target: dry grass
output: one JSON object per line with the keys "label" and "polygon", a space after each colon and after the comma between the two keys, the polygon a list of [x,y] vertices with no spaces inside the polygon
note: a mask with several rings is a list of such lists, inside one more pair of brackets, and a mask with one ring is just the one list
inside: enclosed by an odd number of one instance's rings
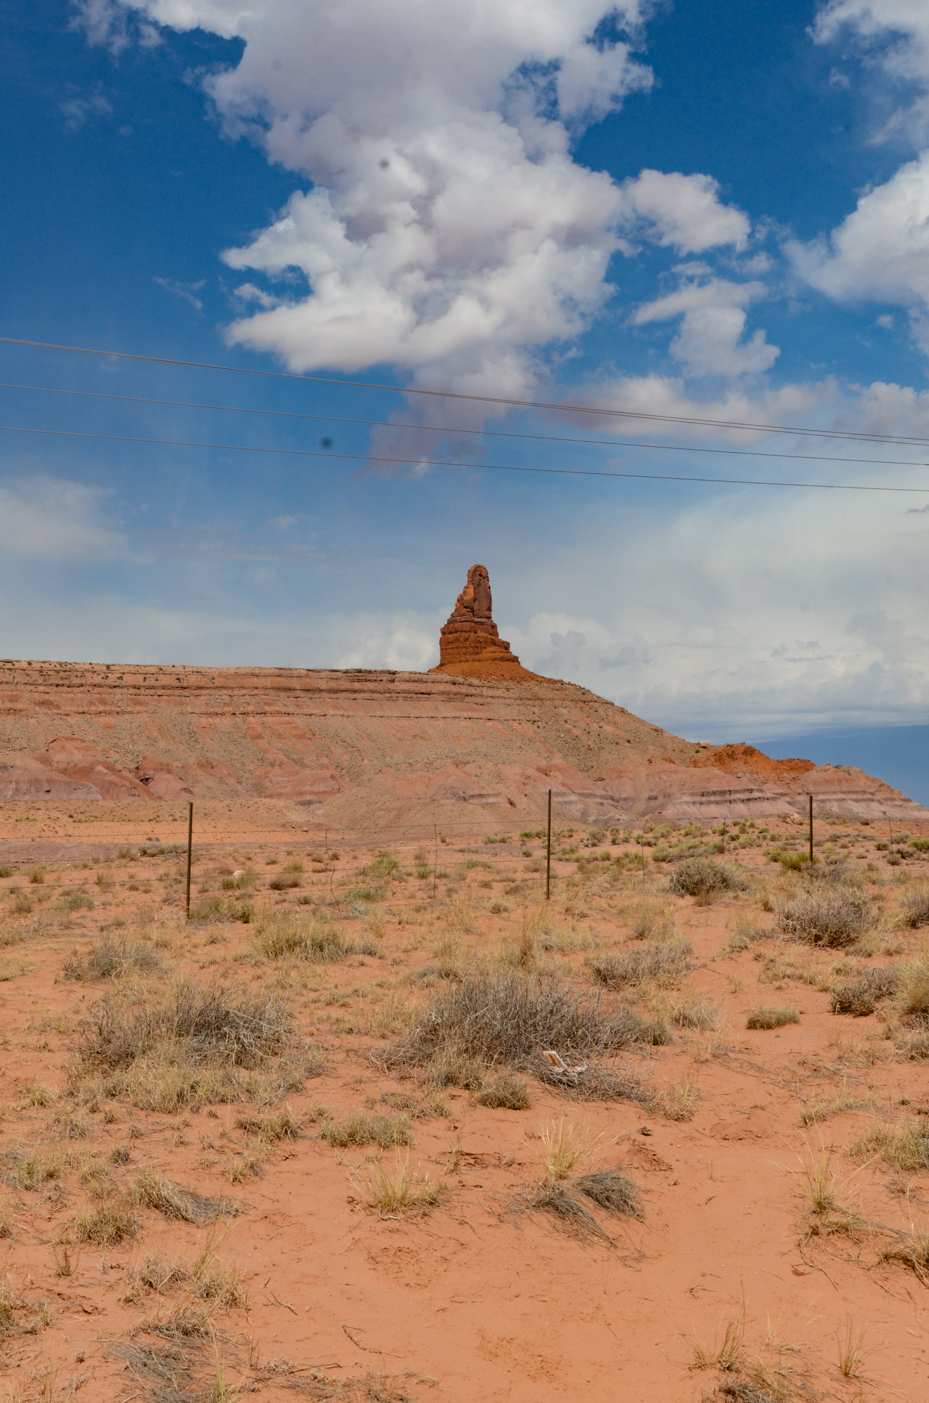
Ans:
{"label": "dry grass", "polygon": [[929,956],[923,955],[904,966],[901,973],[899,1009],[902,1017],[908,1022],[914,1024],[929,1024]]}
{"label": "dry grass", "polygon": [[902,904],[900,915],[902,924],[911,929],[916,929],[929,925],[929,889],[924,887],[907,894]]}
{"label": "dry grass", "polygon": [[484,1083],[473,1097],[474,1103],[485,1107],[518,1110],[528,1109],[532,1104],[532,1096],[525,1081],[509,1072],[502,1072]]}
{"label": "dry grass", "polygon": [[877,1156],[889,1167],[904,1173],[909,1173],[929,1168],[929,1127],[914,1121],[907,1121],[897,1130],[881,1126],[875,1126],[856,1139],[850,1147],[850,1153],[870,1157]]}
{"label": "dry grass", "polygon": [[374,1160],[365,1182],[367,1203],[382,1215],[391,1215],[419,1209],[423,1210],[436,1206],[447,1189],[443,1180],[433,1184],[426,1175],[417,1175],[409,1166],[408,1157],[402,1158],[397,1150],[395,1165],[391,1172],[386,1171],[380,1159]]}
{"label": "dry grass", "polygon": [[699,904],[707,904],[724,893],[743,890],[749,885],[740,870],[732,864],[718,862],[709,857],[698,856],[682,859],[670,875],[668,886],[671,893],[695,897]]}
{"label": "dry grass", "polygon": [[239,1115],[236,1120],[237,1127],[257,1136],[261,1141],[273,1144],[283,1140],[295,1140],[301,1137],[301,1124],[288,1104],[277,1111],[256,1115]]}
{"label": "dry grass", "polygon": [[188,983],[176,986],[162,1001],[131,1012],[118,998],[106,997],[91,1010],[79,1046],[79,1063],[72,1077],[73,1092],[90,1078],[104,1096],[123,1098],[142,1108],[170,1112],[183,1107],[240,1099],[245,1088],[239,1071],[261,1069],[292,1044],[292,1024],[284,1006],[273,996],[234,992],[220,987],[207,990]]}
{"label": "dry grass", "polygon": [[573,1186],[601,1209],[612,1214],[627,1216],[642,1220],[643,1216],[638,1185],[620,1170],[595,1172],[578,1178]]}
{"label": "dry grass", "polygon": [[375,1144],[382,1148],[394,1146],[411,1146],[414,1142],[408,1116],[395,1113],[372,1114],[363,1112],[354,1112],[344,1122],[325,1121],[319,1136],[331,1146],[342,1148]]}
{"label": "dry grass", "polygon": [[839,1349],[838,1360],[838,1369],[842,1378],[852,1380],[862,1377],[862,1348],[866,1331],[864,1327],[856,1328],[852,1316],[847,1314],[844,1330],[839,1333],[838,1340]]}
{"label": "dry grass", "polygon": [[294,959],[317,964],[333,964],[343,960],[353,951],[337,931],[312,919],[302,919],[288,913],[257,923],[251,942],[257,953],[270,960]]}
{"label": "dry grass", "polygon": [[573,1174],[578,1164],[589,1155],[603,1137],[566,1121],[563,1117],[541,1130],[542,1159],[546,1180],[553,1182],[563,1181]]}
{"label": "dry grass", "polygon": [[772,1030],[800,1022],[799,1014],[791,1007],[778,1007],[776,1008],[760,1008],[750,1013],[746,1020],[746,1028],[753,1030]]}
{"label": "dry grass", "polygon": [[875,916],[873,909],[862,893],[851,887],[826,885],[822,887],[795,895],[782,902],[777,909],[777,925],[784,934],[817,945],[835,948],[845,948],[855,943],[862,934],[874,924]]}
{"label": "dry grass", "polygon": [[686,1078],[678,1085],[667,1088],[658,1098],[659,1107],[667,1118],[676,1122],[688,1121],[693,1117],[699,1097],[699,1088],[691,1078]]}
{"label": "dry grass", "polygon": [[659,941],[673,941],[676,937],[676,932],[671,918],[664,905],[652,898],[646,898],[632,904],[628,911],[624,913],[624,918],[628,923],[631,937],[638,940]]}
{"label": "dry grass", "polygon": [[104,935],[83,957],[74,951],[65,962],[62,971],[62,979],[82,982],[96,982],[106,980],[118,980],[130,973],[153,973],[161,968],[161,961],[156,951],[148,945],[127,940],[117,941]]}
{"label": "dry grass", "polygon": [[704,1031],[712,1031],[718,1026],[721,1018],[721,1008],[713,999],[693,989],[686,989],[672,997],[665,996],[651,1000],[650,1006],[659,1019],[674,1028]]}
{"label": "dry grass", "polygon": [[532,1211],[544,1212],[555,1219],[561,1227],[581,1238],[593,1236],[609,1240],[595,1217],[585,1205],[560,1182],[546,1179],[515,1201],[517,1207],[525,1207]]}
{"label": "dry grass", "polygon": [[234,1205],[225,1200],[209,1197],[175,1183],[158,1173],[150,1171],[141,1171],[137,1178],[134,1195],[135,1200],[139,1205],[153,1209],[169,1219],[183,1221],[201,1226],[212,1223],[219,1217],[235,1216],[240,1210]]}
{"label": "dry grass", "polygon": [[[733,1372],[739,1370],[744,1359],[745,1313],[744,1301],[739,1314],[725,1325],[722,1342],[717,1346],[715,1340],[712,1348],[707,1348],[694,1341],[692,1345],[694,1360],[693,1367],[701,1369],[714,1366],[724,1372]],[[728,1391],[731,1396],[739,1396]]]}
{"label": "dry grass", "polygon": [[860,1017],[869,1015],[874,1012],[878,1002],[895,994],[900,984],[900,972],[893,967],[861,970],[858,976],[833,988],[831,1010],[834,1014]]}
{"label": "dry grass", "polygon": [[607,987],[615,989],[640,985],[647,981],[663,985],[672,985],[681,981],[693,968],[693,948],[688,942],[678,939],[653,942],[615,954],[588,959],[587,964],[596,980]]}
{"label": "dry grass", "polygon": [[106,1249],[116,1246],[135,1236],[138,1229],[138,1220],[134,1208],[128,1203],[103,1204],[95,1210],[77,1214],[66,1231],[77,1243],[90,1244]]}
{"label": "dry grass", "polygon": [[[568,1059],[617,1050],[647,1036],[647,1024],[627,1008],[606,1006],[599,998],[571,993],[557,979],[515,973],[467,976],[457,985],[435,997],[422,1012],[414,1033],[387,1050],[382,1060],[389,1068],[423,1064],[435,1070],[450,1061],[473,1069],[478,1090],[483,1083],[483,1069],[492,1065],[537,1068],[540,1050],[552,1048]],[[437,1083],[453,1084],[447,1070]]]}

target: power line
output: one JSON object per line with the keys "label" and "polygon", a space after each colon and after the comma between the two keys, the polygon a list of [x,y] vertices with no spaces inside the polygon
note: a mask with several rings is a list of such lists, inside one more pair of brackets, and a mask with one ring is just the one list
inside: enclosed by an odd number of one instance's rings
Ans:
{"label": "power line", "polygon": [[721,478],[696,476],[623,472],[611,470],[573,469],[458,462],[325,451],[211,443],[199,441],[172,440],[132,436],[0,425],[0,432],[146,445],[190,448],[291,457],[335,459],[417,467],[452,468],[548,475],[653,481],[688,482],[705,484],[814,489],[879,493],[929,494],[929,487],[894,487],[869,485]]}
{"label": "power line", "polygon": [[929,444],[929,439],[894,435],[884,435],[705,418],[620,409],[610,409],[580,404],[534,401],[392,385],[388,384],[232,366],[219,363],[204,363],[181,359],[43,342],[35,340],[0,336],[0,343],[190,368],[194,368],[308,383],[317,383],[388,391],[394,393],[499,405],[508,407],[538,409],[603,417],[611,417],[756,432],[797,434],[802,436],[872,442],[901,443],[918,446]]}
{"label": "power line", "polygon": [[840,456],[644,442],[617,438],[607,440],[507,431],[417,424],[412,422],[330,415],[181,401],[6,382],[0,382],[0,388],[163,407],[178,407],[255,416],[371,427],[399,428],[424,432],[491,437],[528,441],[732,456],[748,456],[769,459],[826,462],[875,466],[928,467],[929,463],[907,460],[889,460]]}

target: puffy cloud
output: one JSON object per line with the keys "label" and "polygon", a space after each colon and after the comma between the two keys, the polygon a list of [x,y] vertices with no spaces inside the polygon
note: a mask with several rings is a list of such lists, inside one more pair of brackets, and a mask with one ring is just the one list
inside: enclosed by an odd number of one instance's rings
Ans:
{"label": "puffy cloud", "polygon": [[864,41],[880,42],[882,64],[889,73],[900,78],[922,80],[929,78],[929,10],[922,0],[828,0],[817,16],[813,30],[814,38],[821,43],[836,42],[845,32],[854,34]]}
{"label": "puffy cloud", "polygon": [[112,560],[128,553],[123,535],[100,519],[104,492],[81,484],[40,474],[24,480],[9,480],[0,489],[0,550],[6,557],[23,557],[52,562],[69,563]]}
{"label": "puffy cloud", "polygon": [[[793,242],[787,248],[796,270],[811,284],[835,299],[854,301],[859,299],[900,303],[915,310],[918,333],[923,312],[929,307],[929,152],[924,152],[918,159],[904,164],[890,180],[861,196],[854,211],[828,237],[806,245]],[[929,348],[929,339],[923,331],[922,340]]]}
{"label": "puffy cloud", "polygon": [[762,330],[758,330],[746,341],[742,339],[746,321],[746,307],[765,293],[764,285],[758,282],[737,283],[717,278],[706,280],[688,280],[676,291],[644,305],[637,310],[634,321],[639,325],[682,318],[680,329],[671,345],[671,353],[686,366],[691,375],[714,374],[728,376],[762,372],[770,368],[779,354],[779,348],[769,345]]}
{"label": "puffy cloud", "polygon": [[[352,372],[379,362],[394,365],[424,388],[454,385],[476,392],[520,396],[532,389],[545,348],[578,336],[613,294],[606,267],[627,232],[688,253],[726,244],[744,247],[749,223],[740,211],[726,208],[709,176],[647,172],[622,186],[572,160],[568,135],[618,106],[629,93],[649,87],[652,73],[632,55],[650,5],[636,0],[436,0],[337,0],[108,0],[89,0],[96,27],[87,31],[101,43],[130,12],[182,31],[196,26],[245,43],[237,64],[208,78],[205,85],[228,131],[251,136],[273,160],[313,181],[312,190],[295,192],[278,218],[246,246],[224,253],[230,268],[289,280],[278,305],[256,306],[231,325],[230,340],[281,356],[296,371],[330,366]],[[305,277],[308,293],[293,293],[294,269]]]}
{"label": "puffy cloud", "polygon": [[745,249],[750,231],[750,222],[744,212],[720,202],[718,183],[708,175],[687,175],[644,169],[636,179],[626,181],[622,187],[624,221],[632,233],[638,227],[645,236],[662,245],[674,247],[681,253],[693,254],[724,245],[732,245],[738,250]]}

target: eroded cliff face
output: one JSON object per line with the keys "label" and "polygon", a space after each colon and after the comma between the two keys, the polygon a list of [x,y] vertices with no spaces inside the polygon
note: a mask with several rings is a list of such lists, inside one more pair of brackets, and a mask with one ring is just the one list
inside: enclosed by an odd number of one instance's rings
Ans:
{"label": "eroded cliff face", "polygon": [[267,798],[286,801],[321,822],[368,831],[450,818],[455,806],[489,827],[537,826],[551,787],[556,814],[563,820],[627,824],[647,820],[686,821],[804,813],[810,791],[822,812],[914,823],[929,815],[890,787],[851,768],[814,766],[807,760],[774,761],[748,746],[709,747],[685,742],[578,686],[524,675],[516,679],[476,678],[439,671],[427,674],[361,670],[227,669],[4,662],[0,664],[0,799],[121,800]]}

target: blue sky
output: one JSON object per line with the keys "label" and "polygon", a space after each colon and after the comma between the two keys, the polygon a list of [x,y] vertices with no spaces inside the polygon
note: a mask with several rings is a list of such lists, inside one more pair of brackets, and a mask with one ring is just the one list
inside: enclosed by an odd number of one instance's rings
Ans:
{"label": "blue sky", "polygon": [[[265,370],[378,381],[392,390],[232,374],[0,344],[0,423],[17,428],[230,445],[198,449],[42,434],[0,432],[0,649],[6,657],[425,668],[437,660],[437,633],[472,562],[489,566],[500,628],[528,666],[579,682],[693,739],[763,741],[788,752],[795,737],[837,762],[895,755],[894,782],[928,798],[929,643],[923,621],[929,494],[925,447],[898,440],[929,438],[929,8],[918,0],[779,0],[605,4],[600,0],[131,0],[2,2],[0,335]],[[417,388],[587,405],[589,414],[518,410],[402,393]],[[896,494],[660,481],[666,474],[926,489]],[[657,480],[499,473],[488,465],[646,474]],[[789,435],[683,425],[675,417],[798,427]],[[671,415],[660,424],[603,417],[604,408]],[[814,429],[884,436],[889,442],[813,437]],[[232,446],[311,451],[307,457],[234,451]]]}

